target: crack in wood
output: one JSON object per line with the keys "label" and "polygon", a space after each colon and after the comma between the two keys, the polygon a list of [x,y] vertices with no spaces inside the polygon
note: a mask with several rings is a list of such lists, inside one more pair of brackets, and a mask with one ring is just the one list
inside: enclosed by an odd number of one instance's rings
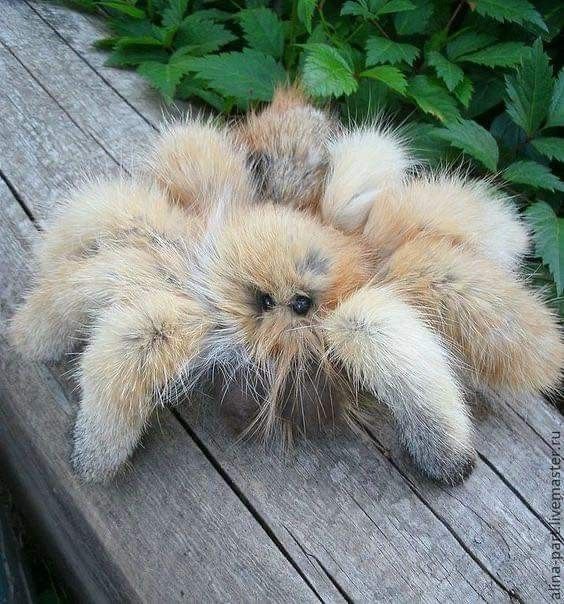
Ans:
{"label": "crack in wood", "polygon": [[[418,498],[447,530],[459,544],[462,548],[491,580],[510,597],[511,600],[520,604],[524,604],[524,600],[519,595],[516,590],[505,585],[499,578],[495,576],[479,558],[466,544],[449,522],[431,507],[429,503],[421,494],[411,479],[399,466],[391,457],[387,457],[389,462],[402,476],[409,487]],[[382,448],[383,446],[369,429],[365,429],[370,438]]]}

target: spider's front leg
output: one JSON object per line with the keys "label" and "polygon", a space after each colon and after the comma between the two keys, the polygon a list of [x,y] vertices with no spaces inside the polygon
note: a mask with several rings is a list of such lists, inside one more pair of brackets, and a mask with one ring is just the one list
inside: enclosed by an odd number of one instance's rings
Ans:
{"label": "spider's front leg", "polygon": [[87,480],[102,480],[111,478],[134,450],[151,412],[159,403],[159,397],[172,380],[184,380],[188,390],[202,370],[200,352],[203,338],[206,331],[205,320],[194,304],[183,298],[162,292],[139,292],[138,301],[110,307],[100,317],[93,328],[90,341],[82,356],[79,371],[82,399],[74,431],[73,465],[78,473]]}
{"label": "spider's front leg", "polygon": [[370,393],[388,406],[394,417],[400,441],[418,468],[428,477],[449,484],[455,484],[464,480],[474,468],[475,458],[472,442],[472,425],[456,378],[450,366],[448,355],[437,336],[426,327],[415,310],[402,300],[391,286],[374,286],[361,290],[342,303],[329,318],[326,325],[328,342],[333,360],[343,366],[355,386]]}

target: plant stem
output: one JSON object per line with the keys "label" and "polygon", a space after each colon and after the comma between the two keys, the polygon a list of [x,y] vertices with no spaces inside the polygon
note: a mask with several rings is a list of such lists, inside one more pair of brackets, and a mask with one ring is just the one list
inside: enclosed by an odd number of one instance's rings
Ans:
{"label": "plant stem", "polygon": [[375,25],[382,35],[388,39],[390,39],[390,37],[385,31],[376,19],[371,19],[371,22]]}
{"label": "plant stem", "polygon": [[448,34],[448,32],[458,14],[466,2],[464,1],[466,0],[461,0],[455,9],[448,22],[445,28],[445,34]]}
{"label": "plant stem", "polygon": [[290,22],[289,33],[289,38],[288,47],[286,53],[286,68],[289,72],[294,62],[295,50],[296,28],[297,18],[297,0],[292,0],[292,5]]}

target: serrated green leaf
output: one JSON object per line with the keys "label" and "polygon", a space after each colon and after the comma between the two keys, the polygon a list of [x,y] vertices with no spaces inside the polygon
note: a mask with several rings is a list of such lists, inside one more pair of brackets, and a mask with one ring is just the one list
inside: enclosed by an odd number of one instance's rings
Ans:
{"label": "serrated green leaf", "polygon": [[149,62],[167,63],[171,55],[163,48],[155,47],[139,47],[131,46],[129,47],[115,49],[109,56],[104,65],[111,67],[119,67],[134,66]]}
{"label": "serrated green leaf", "polygon": [[182,23],[188,7],[188,0],[168,0],[167,7],[163,12],[162,19],[162,23],[164,27],[174,26],[178,26]]}
{"label": "serrated green leaf", "polygon": [[244,36],[250,47],[278,59],[282,56],[284,45],[284,32],[282,23],[274,11],[267,8],[257,8],[255,9],[245,9],[239,12],[239,17]]}
{"label": "serrated green leaf", "polygon": [[546,127],[564,126],[564,69],[562,69],[559,74],[554,86],[546,123]]}
{"label": "serrated green leaf", "polygon": [[182,68],[173,62],[166,63],[152,62],[147,62],[139,65],[137,72],[149,81],[151,85],[161,92],[165,99],[169,102],[173,99],[177,86],[185,72]]}
{"label": "serrated green leaf", "polygon": [[303,81],[306,88],[312,95],[324,97],[348,95],[356,91],[358,86],[351,67],[345,58],[339,53],[337,49],[326,44],[309,44],[306,48],[306,56],[303,71]]}
{"label": "serrated green leaf", "polygon": [[130,36],[134,37],[139,36],[154,36],[154,25],[150,22],[146,20],[132,19],[122,16],[109,18],[108,23],[112,32],[121,36],[126,37]]}
{"label": "serrated green leaf", "polygon": [[552,137],[540,137],[532,140],[531,143],[533,147],[543,155],[549,158],[560,162],[564,162],[564,138]]}
{"label": "serrated green leaf", "polygon": [[438,76],[446,85],[451,93],[464,78],[464,72],[460,67],[449,61],[437,51],[431,51],[427,53],[426,59],[428,64],[434,67]]}
{"label": "serrated green leaf", "polygon": [[317,0],[297,0],[297,15],[299,20],[305,27],[308,33],[311,34],[312,30],[312,21],[314,12],[317,5]]}
{"label": "serrated green leaf", "polygon": [[387,63],[394,64],[402,62],[412,65],[419,53],[419,49],[413,45],[395,42],[386,38],[373,36],[367,39],[366,46],[366,67],[382,63]]}
{"label": "serrated green leaf", "polygon": [[192,54],[199,56],[214,52],[236,39],[236,36],[223,25],[204,18],[196,13],[185,18],[179,27],[174,42],[176,48],[186,47],[190,47]]}
{"label": "serrated green leaf", "polygon": [[476,52],[464,55],[459,57],[457,61],[464,62],[469,62],[490,67],[508,67],[518,64],[523,58],[528,49],[522,42],[505,42],[484,48]]}
{"label": "serrated green leaf", "polygon": [[450,142],[451,145],[461,150],[480,162],[487,168],[492,171],[496,170],[499,157],[499,152],[497,144],[495,140],[491,134],[481,126],[472,120],[461,120],[448,124],[445,128],[439,129],[436,135]]}
{"label": "serrated green leaf", "polygon": [[564,218],[558,218],[550,205],[543,201],[538,201],[529,207],[525,212],[527,219],[533,230],[533,238],[535,246],[535,252],[549,268],[553,276],[556,286],[558,297],[564,292]]}
{"label": "serrated green leaf", "polygon": [[376,15],[396,13],[413,10],[415,6],[411,1],[407,0],[390,0],[384,4],[380,7],[376,9]]}
{"label": "serrated green leaf", "polygon": [[97,5],[114,10],[122,14],[127,15],[136,19],[145,19],[146,15],[144,11],[132,5],[125,2],[121,2],[117,0],[113,1],[110,0],[106,1],[100,1],[96,2]]}
{"label": "serrated green leaf", "polygon": [[191,12],[190,16],[194,18],[205,20],[210,20],[216,22],[227,22],[235,19],[235,15],[226,11],[218,9],[208,8],[210,9],[203,9]]}
{"label": "serrated green leaf", "polygon": [[434,11],[433,3],[429,0],[418,0],[416,6],[413,10],[405,11],[394,15],[394,24],[396,31],[399,35],[408,35],[419,34],[425,32]]}
{"label": "serrated green leaf", "polygon": [[531,3],[526,0],[475,0],[475,9],[477,13],[483,16],[488,16],[500,22],[512,22],[520,24],[527,22],[532,23],[540,27],[547,32],[547,28],[542,18]]}
{"label": "serrated green leaf", "polygon": [[468,77],[464,77],[462,81],[456,87],[453,92],[454,94],[464,107],[468,108],[470,104],[474,90],[473,82]]}
{"label": "serrated green leaf", "polygon": [[472,75],[472,82],[474,86],[474,93],[470,102],[467,113],[469,117],[473,118],[483,114],[502,102],[505,91],[503,80],[497,74],[484,71]]}
{"label": "serrated green leaf", "polygon": [[113,49],[120,38],[118,37],[106,37],[95,41],[93,45],[96,49],[109,50]]}
{"label": "serrated green leaf", "polygon": [[119,39],[115,46],[118,48],[125,48],[129,46],[151,46],[162,47],[164,42],[156,38],[149,36],[127,36]]}
{"label": "serrated green leaf", "polygon": [[427,123],[409,122],[401,132],[409,142],[410,149],[412,149],[417,159],[421,159],[433,164],[443,161],[450,148],[450,143],[436,136],[438,131],[439,133],[440,128]]}
{"label": "serrated green leaf", "polygon": [[176,90],[176,97],[183,100],[188,100],[197,97],[216,109],[218,111],[224,111],[225,107],[225,99],[219,95],[211,91],[204,88],[205,82],[202,81],[191,75],[188,75],[183,77]]}
{"label": "serrated green leaf", "polygon": [[557,176],[552,173],[548,167],[533,161],[523,160],[511,164],[504,172],[504,178],[511,182],[549,191],[564,191],[564,184]]}
{"label": "serrated green leaf", "polygon": [[249,100],[267,101],[271,99],[276,86],[287,81],[287,74],[281,65],[275,61],[273,57],[252,49],[245,48],[242,52],[233,52],[188,59],[185,70],[197,73],[198,78],[206,81],[209,87],[227,97],[234,97],[242,106]]}
{"label": "serrated green leaf", "polygon": [[362,72],[360,77],[365,77],[377,80],[382,82],[392,89],[402,94],[406,93],[407,83],[405,76],[398,68],[386,65],[382,66],[376,66]]}
{"label": "serrated green leaf", "polygon": [[425,113],[429,113],[445,123],[457,120],[460,116],[456,102],[442,85],[425,75],[417,75],[409,83],[407,93]]}
{"label": "serrated green leaf", "polygon": [[447,55],[450,60],[457,61],[460,56],[474,52],[492,44],[496,40],[495,36],[485,33],[483,33],[472,30],[473,31],[462,32],[452,37],[446,47]]}
{"label": "serrated green leaf", "polygon": [[524,129],[530,137],[541,126],[547,114],[554,87],[549,59],[543,51],[541,43],[538,39],[525,56],[521,66],[514,75],[506,77],[507,112],[516,123]]}
{"label": "serrated green leaf", "polygon": [[366,0],[347,0],[343,5],[341,10],[340,15],[344,16],[348,15],[355,16],[360,16],[366,19],[376,16],[371,11]]}

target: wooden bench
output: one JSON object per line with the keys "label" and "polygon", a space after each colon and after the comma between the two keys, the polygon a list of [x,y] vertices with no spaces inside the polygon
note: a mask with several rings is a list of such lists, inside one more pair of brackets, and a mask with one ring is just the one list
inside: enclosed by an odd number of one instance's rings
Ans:
{"label": "wooden bench", "polygon": [[81,485],[69,468],[70,431],[76,400],[63,368],[28,362],[9,349],[5,326],[28,284],[33,267],[29,248],[57,201],[85,172],[109,174],[127,168],[131,155],[154,136],[163,111],[154,93],[133,73],[103,67],[105,55],[92,48],[92,42],[104,33],[98,20],[37,0],[2,0],[0,20],[0,473],[9,482],[27,515],[45,535],[55,559],[67,570],[70,585],[85,601],[204,602],[289,601],[452,602],[539,602],[551,600],[551,539],[562,540],[551,525],[551,432],[563,430],[561,414],[541,400],[503,401],[476,404],[478,468],[463,486],[448,489],[429,483],[415,474],[399,453],[387,420],[362,438],[347,435],[301,444],[285,458],[252,443],[237,444],[213,413],[187,405],[159,413],[133,461],[133,470],[110,486]]}

